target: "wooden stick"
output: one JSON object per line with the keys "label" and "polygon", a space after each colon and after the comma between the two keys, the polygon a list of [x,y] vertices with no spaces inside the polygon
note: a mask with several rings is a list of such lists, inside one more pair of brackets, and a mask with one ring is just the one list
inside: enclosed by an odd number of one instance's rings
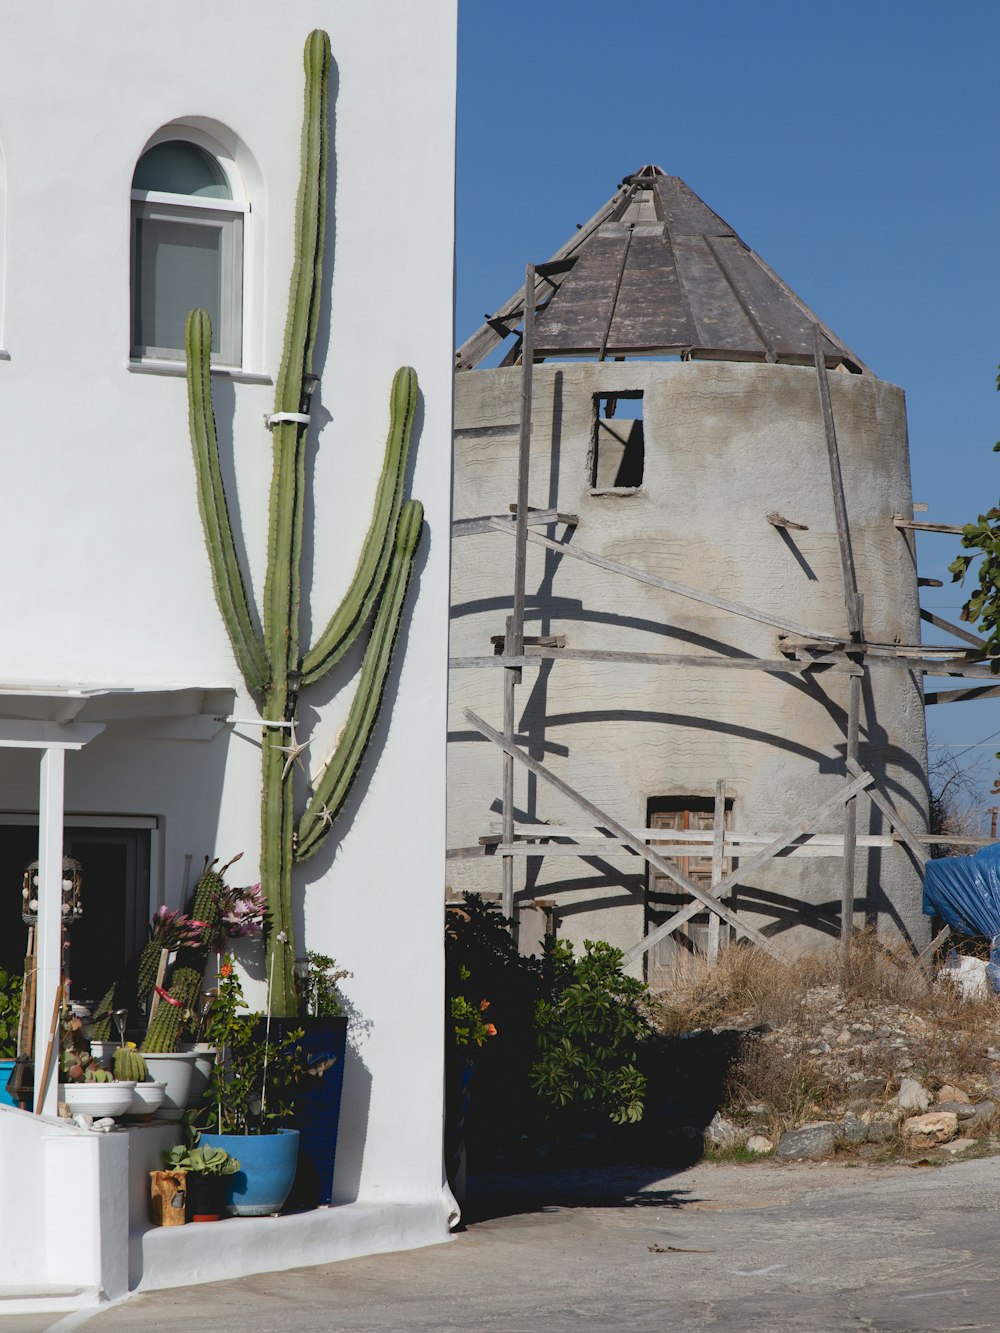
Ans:
{"label": "wooden stick", "polygon": [[[846,657],[834,662],[818,662],[814,660],[764,659],[752,657],[732,657],[686,654],[669,654],[637,651],[572,648],[532,644],[516,662],[519,667],[537,665],[538,659],[618,663],[691,668],[727,668],[741,670],[758,670],[775,674],[799,675],[816,670],[832,669],[852,674],[858,673]],[[510,665],[505,657],[478,655],[465,657],[452,657],[449,662],[450,669],[479,668],[504,668]]]}
{"label": "wooden stick", "polygon": [[44,1099],[51,1068],[53,1052],[56,1041],[58,1022],[63,1000],[64,990],[64,982],[57,987],[41,1081],[39,1082],[36,1075],[34,1093],[34,1108],[36,1114],[40,1114]]}
{"label": "wooden stick", "polygon": [[[853,927],[857,836],[857,798],[853,797],[845,804],[844,847],[841,904],[841,941],[846,951]],[[849,698],[846,740],[846,751],[848,759],[858,763],[859,725],[862,684],[860,677],[851,677],[849,684]]]}
{"label": "wooden stick", "polygon": [[894,515],[892,521],[896,529],[905,530],[930,531],[942,533],[961,535],[964,531],[964,525],[938,524],[907,519],[900,515]]}
{"label": "wooden stick", "polygon": [[161,949],[150,1006],[148,1022],[152,1021],[160,1004],[161,998],[159,992],[163,987],[169,955],[169,949]]}
{"label": "wooden stick", "polygon": [[987,646],[986,640],[963,627],[938,616],[926,609],[920,607],[920,618],[936,627],[953,634],[981,650],[985,650]]}
{"label": "wooden stick", "polygon": [[16,1056],[29,1056],[33,1053],[34,1039],[37,969],[36,944],[36,926],[29,925],[28,930],[27,951],[24,962],[24,969]]}
{"label": "wooden stick", "polygon": [[930,958],[939,946],[944,943],[951,933],[951,926],[945,925],[942,930],[937,933],[930,943],[917,956],[915,960],[918,964]]}
{"label": "wooden stick", "polygon": [[[808,830],[810,826],[874,781],[873,776],[863,771],[860,776],[815,810],[803,821],[789,828],[761,852],[752,857],[722,880],[714,889],[720,895],[734,887],[789,845],[797,837]],[[626,952],[626,959],[630,961],[653,944],[658,942],[702,910],[698,903],[693,903],[680,910],[638,944]],[[741,922],[736,929],[746,930]]]}
{"label": "wooden stick", "polygon": [[859,591],[850,537],[845,494],[822,336],[819,326],[814,323],[813,328],[815,362],[831,477],[834,508],[844,587],[844,592],[849,632],[854,641],[862,640],[862,602]]}
{"label": "wooden stick", "polygon": [[469,709],[464,709],[464,716],[478,730],[496,745],[509,751],[513,757],[591,815],[599,826],[605,826],[641,855],[658,871],[672,880],[694,897],[715,911],[781,962],[781,954],[765,936],[747,923],[740,920],[726,907],[686,876],[674,865],[630,833],[614,819],[541,764],[513,745],[508,746],[503,737]]}
{"label": "wooden stick", "polygon": [[[905,820],[896,811],[890,802],[877,787],[872,786],[868,792],[869,799],[879,808],[922,865],[932,858],[918,840],[916,835]],[[864,771],[856,760],[849,757],[847,761],[848,773],[859,774]]]}
{"label": "wooden stick", "polygon": [[973,700],[979,698],[988,698],[1000,695],[1000,684],[993,686],[979,686],[944,691],[924,692],[924,705],[938,704]]}
{"label": "wooden stick", "polygon": [[[705,593],[582,549],[574,543],[557,542],[531,531],[528,535],[529,541],[583,562],[674,593],[686,598],[771,626],[824,643],[843,643],[842,636],[806,628],[795,622]],[[510,526],[493,521],[492,525],[497,531],[511,532]]]}
{"label": "wooden stick", "polygon": [[[723,879],[723,869],[725,834],[725,801],[726,783],[723,778],[716,781],[713,826],[712,861],[711,879],[714,889]],[[720,943],[728,943],[729,927],[725,926],[725,937],[720,939],[723,924],[717,914],[711,912],[708,924],[708,960],[710,966],[714,966],[718,959]]]}

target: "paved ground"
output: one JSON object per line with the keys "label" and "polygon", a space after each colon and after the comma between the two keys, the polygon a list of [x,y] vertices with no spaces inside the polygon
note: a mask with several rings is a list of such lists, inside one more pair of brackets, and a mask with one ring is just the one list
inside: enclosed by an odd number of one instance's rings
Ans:
{"label": "paved ground", "polygon": [[[86,1333],[179,1333],[195,1327],[263,1333],[405,1333],[412,1329],[444,1333],[576,1333],[580,1330],[759,1331],[763,1333],[933,1333],[1000,1329],[1000,1158],[936,1168],[756,1164],[748,1166],[704,1165],[657,1179],[637,1171],[597,1171],[495,1183],[484,1199],[484,1216],[446,1246],[138,1297],[85,1323]],[[60,1327],[50,1320],[3,1320],[1,1333],[28,1333]]]}

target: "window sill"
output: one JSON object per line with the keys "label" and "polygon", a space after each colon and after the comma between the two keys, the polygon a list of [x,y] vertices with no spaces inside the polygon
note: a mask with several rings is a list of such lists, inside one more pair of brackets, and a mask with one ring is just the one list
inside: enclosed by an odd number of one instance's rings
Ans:
{"label": "window sill", "polygon": [[[177,362],[130,359],[126,364],[127,370],[132,373],[182,378],[186,378],[186,367],[184,362]],[[273,384],[273,379],[269,374],[250,372],[240,368],[212,365],[209,371],[213,377],[227,379],[233,382],[268,385]]]}
{"label": "window sill", "polygon": [[595,488],[591,487],[589,491],[590,497],[633,497],[642,494],[642,487],[617,487]]}

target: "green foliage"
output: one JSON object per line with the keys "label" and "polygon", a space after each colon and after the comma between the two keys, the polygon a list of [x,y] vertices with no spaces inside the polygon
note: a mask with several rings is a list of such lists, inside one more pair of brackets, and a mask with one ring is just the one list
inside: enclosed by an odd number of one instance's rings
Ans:
{"label": "green foliage", "polygon": [[[982,557],[976,571],[977,587],[972,591],[961,612],[961,619],[970,622],[977,622],[977,629],[987,641],[986,654],[994,658],[993,670],[1000,670],[1000,508],[995,506],[978,516],[976,522],[964,525],[961,541],[962,546],[973,554],[959,556],[948,566],[955,582],[963,582],[973,561],[978,555]],[[994,446],[994,452],[1000,452],[1000,440]],[[1000,389],[1000,375],[997,376],[997,388]]]}
{"label": "green foliage", "polygon": [[[477,1001],[464,994],[452,994],[449,999],[452,1034],[456,1045],[462,1049],[481,1048],[488,1038],[497,1036],[497,1028],[485,1016],[492,1002],[484,997]],[[459,981],[468,989],[468,984],[471,980],[471,970],[462,964],[458,970]]]}
{"label": "green foliage", "polygon": [[539,1000],[536,1008],[537,1058],[530,1072],[532,1086],[546,1102],[586,1118],[606,1119],[618,1124],[639,1122],[643,1114],[647,1081],[636,1065],[639,1045],[650,1029],[640,1009],[648,993],[642,983],[621,973],[622,952],[606,943],[586,941],[584,956],[574,960],[571,944],[558,942],[553,948],[553,982],[551,998]]}
{"label": "green foliage", "polygon": [[239,1160],[228,1153],[225,1149],[214,1147],[190,1147],[179,1144],[160,1154],[164,1169],[171,1170],[183,1170],[215,1177],[232,1175],[241,1168]]}
{"label": "green foliage", "polygon": [[[371,523],[346,595],[311,649],[300,652],[301,554],[307,483],[305,458],[310,405],[317,378],[311,369],[322,298],[329,142],[328,89],[331,52],[328,34],[318,29],[309,35],[304,50],[305,92],[299,184],[295,208],[295,248],[281,362],[276,382],[268,527],[268,554],[259,627],[239,562],[220,464],[212,404],[210,365],[211,327],[206,310],[190,312],[186,337],[189,414],[200,510],[217,602],[247,688],[259,698],[266,722],[290,725],[265,727],[262,738],[261,879],[272,925],[266,939],[273,1014],[294,1014],[297,1002],[292,903],[292,864],[316,853],[346,799],[375,726],[422,526],[422,509],[417,501],[402,502],[407,459],[418,396],[416,373],[406,366],[396,373],[390,398],[390,425]],[[355,696],[337,749],[313,785],[311,797],[296,824],[294,812],[294,764],[289,761],[300,688],[323,678],[372,624]]]}
{"label": "green foliage", "polygon": [[17,1039],[23,983],[23,977],[0,969],[0,1058],[10,1059],[16,1056]]}
{"label": "green foliage", "polygon": [[[621,953],[608,944],[586,944],[586,954],[577,960],[569,943],[554,944],[539,957],[521,955],[513,943],[508,924],[496,908],[471,893],[446,915],[446,1021],[449,1048],[474,1055],[475,1077],[468,1127],[470,1142],[491,1143],[514,1133],[531,1137],[555,1128],[561,1131],[637,1122],[642,1116],[647,1082],[636,1062],[652,1031],[642,1011],[647,993],[642,983],[621,973]],[[480,1044],[476,1037],[488,1025],[496,1034]],[[488,999],[489,1024],[481,1004]]]}
{"label": "green foliage", "polygon": [[231,959],[227,959],[220,970],[218,991],[209,1016],[206,1038],[217,1050],[212,1077],[198,1121],[200,1128],[227,1134],[262,1134],[277,1128],[294,1113],[294,1103],[307,1068],[300,1044],[302,1029],[291,1031],[281,1041],[263,1041],[256,1029],[264,1017],[261,1013],[245,1014],[245,999]]}
{"label": "green foliage", "polygon": [[344,1009],[338,987],[339,981],[352,976],[349,971],[336,968],[335,959],[310,950],[306,956],[307,969],[303,972],[297,969],[296,984],[300,1013],[309,1016],[329,1017],[343,1015]]}

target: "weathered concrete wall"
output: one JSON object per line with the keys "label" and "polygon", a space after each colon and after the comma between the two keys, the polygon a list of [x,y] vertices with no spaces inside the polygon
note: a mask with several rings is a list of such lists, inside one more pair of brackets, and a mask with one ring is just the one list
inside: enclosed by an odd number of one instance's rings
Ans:
{"label": "weathered concrete wall", "polygon": [[[570,539],[582,548],[828,632],[847,633],[827,452],[813,369],[737,363],[631,362],[618,364],[543,364],[535,370],[530,503],[580,515]],[[526,671],[517,699],[517,735],[524,748],[628,826],[643,827],[649,798],[683,795],[712,796],[716,779],[725,777],[736,831],[775,832],[834,793],[843,782],[847,678],[827,672],[813,681],[746,670],[710,670],[561,662]],[[873,377],[833,374],[830,381],[867,634],[873,642],[920,642],[916,578],[909,545],[890,520],[912,507],[902,391]],[[780,631],[528,545],[527,634],[565,634],[567,646],[777,658]],[[514,495],[520,370],[471,371],[457,376],[455,516],[505,513]],[[564,937],[606,938],[626,948],[643,934],[645,870],[639,858],[619,851],[600,857],[517,861],[516,890],[557,899]],[[860,756],[915,827],[926,827],[926,742],[919,680],[906,671],[873,669],[865,686]],[[449,847],[467,847],[499,824],[501,763],[498,750],[473,736],[461,710],[469,706],[499,728],[502,691],[499,671],[468,669],[452,672]],[[807,945],[835,928],[841,888],[841,860],[798,857],[773,861],[738,891],[753,923]],[[453,564],[452,655],[489,654],[491,635],[501,633],[512,589],[513,540],[485,533],[456,541]],[[644,392],[645,470],[635,494],[592,494],[588,461],[595,424],[595,395],[619,390]],[[856,906],[878,916],[880,928],[923,938],[918,878],[907,855],[894,847],[870,853],[867,885],[860,855]],[[585,828],[586,817],[520,768],[516,775],[516,818]],[[453,890],[499,891],[500,858],[450,860],[447,878]],[[884,832],[880,814],[860,800],[858,832]],[[785,536],[765,520],[774,510],[809,528]]]}

